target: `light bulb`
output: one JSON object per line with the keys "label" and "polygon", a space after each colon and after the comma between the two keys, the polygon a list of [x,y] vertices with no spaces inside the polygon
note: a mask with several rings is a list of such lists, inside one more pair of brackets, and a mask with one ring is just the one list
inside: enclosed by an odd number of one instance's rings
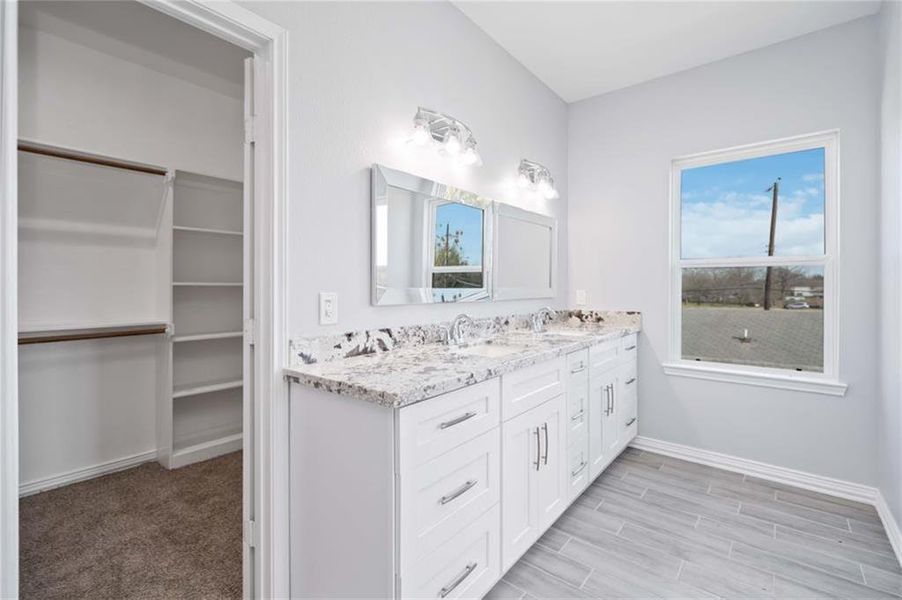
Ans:
{"label": "light bulb", "polygon": [[445,138],[444,145],[445,151],[450,155],[454,156],[461,152],[461,145],[460,140],[457,134],[453,132],[449,131]]}
{"label": "light bulb", "polygon": [[415,124],[413,133],[412,137],[412,141],[417,145],[421,146],[426,144],[430,137],[428,132],[423,124],[419,123]]}
{"label": "light bulb", "polygon": [[543,176],[539,180],[537,184],[537,190],[543,197],[548,198],[549,194],[553,193],[553,189],[550,183],[548,178]]}
{"label": "light bulb", "polygon": [[479,161],[479,157],[477,153],[473,147],[467,147],[461,158],[462,165],[470,166],[475,164]]}
{"label": "light bulb", "polygon": [[545,199],[550,200],[551,200],[557,197],[558,195],[557,191],[552,187],[549,185],[548,189],[543,193]]}
{"label": "light bulb", "polygon": [[518,176],[517,180],[517,184],[520,188],[524,189],[528,187],[530,183],[529,177],[525,173],[521,172]]}

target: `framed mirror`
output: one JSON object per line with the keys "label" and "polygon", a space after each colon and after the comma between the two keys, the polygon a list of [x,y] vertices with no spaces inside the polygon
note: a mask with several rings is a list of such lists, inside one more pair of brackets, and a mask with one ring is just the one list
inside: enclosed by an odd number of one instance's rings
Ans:
{"label": "framed mirror", "polygon": [[554,297],[557,265],[557,227],[555,218],[524,210],[510,205],[496,203],[494,209],[494,237],[493,260],[494,267],[493,298],[497,300],[547,298]]}
{"label": "framed mirror", "polygon": [[374,165],[372,171],[372,246],[371,250],[372,300],[373,305],[390,305],[485,301],[491,299],[491,257],[493,218],[491,201],[472,193],[379,165]]}

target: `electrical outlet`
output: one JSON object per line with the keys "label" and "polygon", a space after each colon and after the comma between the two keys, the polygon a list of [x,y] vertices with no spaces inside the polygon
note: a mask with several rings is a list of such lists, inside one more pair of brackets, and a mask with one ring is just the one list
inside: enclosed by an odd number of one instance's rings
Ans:
{"label": "electrical outlet", "polygon": [[319,292],[319,321],[320,325],[332,325],[338,323],[338,300],[337,293],[331,292]]}
{"label": "electrical outlet", "polygon": [[576,289],[576,304],[579,306],[585,306],[587,303],[587,291],[583,289]]}

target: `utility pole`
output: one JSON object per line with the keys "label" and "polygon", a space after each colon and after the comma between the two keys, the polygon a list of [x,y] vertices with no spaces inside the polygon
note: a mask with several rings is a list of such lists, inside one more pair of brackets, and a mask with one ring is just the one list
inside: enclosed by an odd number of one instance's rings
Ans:
{"label": "utility pole", "polygon": [[[779,177],[767,191],[772,191],[772,207],[768,248],[767,249],[769,257],[774,256],[775,246],[775,234],[777,218],[779,187],[780,178]],[[764,310],[771,310],[771,304],[772,266],[766,266],[766,272],[764,294]]]}

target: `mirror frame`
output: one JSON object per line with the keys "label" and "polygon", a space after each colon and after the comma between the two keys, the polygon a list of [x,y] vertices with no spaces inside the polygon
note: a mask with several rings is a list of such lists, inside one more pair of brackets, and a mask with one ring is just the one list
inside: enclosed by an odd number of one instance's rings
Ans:
{"label": "mirror frame", "polygon": [[[492,288],[494,280],[492,266],[494,250],[493,232],[495,203],[491,200],[473,193],[374,163],[372,170],[370,263],[371,277],[371,305],[376,306],[398,306],[422,304],[445,304],[440,302],[404,303],[384,303],[380,301],[385,292],[380,293],[380,288],[377,281],[376,249],[377,239],[376,207],[379,201],[387,196],[389,187],[395,187],[443,201],[462,204],[483,210],[483,241],[482,250],[483,286],[451,304],[482,301],[490,301],[495,299]],[[463,288],[441,288],[424,287],[420,288],[408,288],[431,294],[436,289],[446,289],[458,291]]]}

